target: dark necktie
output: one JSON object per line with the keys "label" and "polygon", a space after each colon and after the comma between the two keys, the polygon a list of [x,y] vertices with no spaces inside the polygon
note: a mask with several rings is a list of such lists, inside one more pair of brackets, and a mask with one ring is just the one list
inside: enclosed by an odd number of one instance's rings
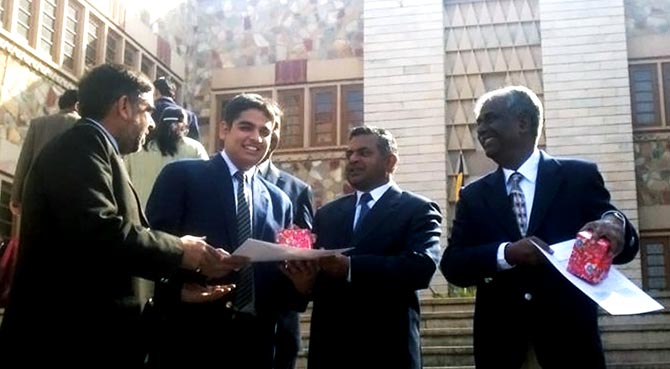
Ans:
{"label": "dark necktie", "polygon": [[[251,314],[255,314],[255,309],[254,302],[255,298],[254,293],[254,280],[253,267],[249,265],[239,271],[238,279],[234,301],[234,306],[235,310]],[[234,176],[238,182],[237,193],[237,218],[238,244],[235,246],[238,247],[251,236],[251,219],[250,212],[246,196],[246,177],[243,172],[237,171]]]}
{"label": "dark necktie", "polygon": [[356,224],[353,230],[357,230],[362,222],[363,218],[366,216],[370,209],[369,205],[368,207],[368,202],[372,200],[372,198],[370,194],[366,192],[362,194],[359,200],[358,204],[360,207],[359,215]]}
{"label": "dark necktie", "polygon": [[519,184],[522,179],[523,179],[523,175],[517,172],[515,172],[510,176],[509,181],[511,186],[510,197],[511,195],[512,206],[522,238],[526,236],[528,222],[527,217],[526,205],[525,196]]}

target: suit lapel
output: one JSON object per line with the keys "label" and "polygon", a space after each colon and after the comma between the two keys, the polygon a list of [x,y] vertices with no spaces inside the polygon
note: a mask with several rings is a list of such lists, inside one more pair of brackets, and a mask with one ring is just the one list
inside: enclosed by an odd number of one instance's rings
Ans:
{"label": "suit lapel", "polygon": [[[484,181],[489,188],[488,194],[482,197],[492,211],[493,219],[498,219],[498,223],[502,226],[505,232],[513,239],[520,239],[521,235],[513,212],[507,192],[506,187],[504,174],[500,166],[497,171],[490,175],[485,177]],[[486,213],[481,216],[488,216]]]}
{"label": "suit lapel", "polygon": [[254,238],[261,239],[262,237],[263,225],[266,224],[267,212],[270,200],[270,197],[266,187],[261,182],[257,175],[254,175],[252,182],[252,199],[253,217],[252,222],[253,226],[252,233]]}
{"label": "suit lapel", "polygon": [[565,179],[560,170],[560,164],[550,156],[542,152],[539,164],[537,178],[535,188],[536,188],[527,235],[532,235],[541,223],[549,208],[560,186]]}
{"label": "suit lapel", "polygon": [[[367,215],[359,222],[361,222],[353,236],[351,246],[356,247],[360,241],[366,237],[371,232],[376,231],[380,227],[382,222],[390,216],[398,205],[401,195],[401,190],[395,185],[390,187],[374,205]],[[352,229],[353,220],[352,220],[348,229]],[[355,214],[355,207],[352,213]]]}
{"label": "suit lapel", "polygon": [[224,246],[227,251],[233,251],[237,246],[237,231],[236,202],[234,198],[234,191],[232,182],[232,178],[227,165],[225,161],[220,154],[215,154],[209,162],[211,168],[213,181],[210,185],[215,186],[216,190],[217,199],[214,199],[214,206],[223,217],[223,222],[221,226],[226,228],[228,232],[225,232],[228,237]]}

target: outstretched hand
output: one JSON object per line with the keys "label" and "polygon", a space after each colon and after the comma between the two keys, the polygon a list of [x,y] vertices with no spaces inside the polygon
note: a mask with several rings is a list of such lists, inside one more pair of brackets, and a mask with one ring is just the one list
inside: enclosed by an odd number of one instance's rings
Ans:
{"label": "outstretched hand", "polygon": [[208,285],[204,286],[196,283],[188,283],[183,285],[181,292],[181,301],[189,303],[201,303],[215,301],[225,296],[235,288],[235,284],[221,285]]}
{"label": "outstretched hand", "polygon": [[550,254],[554,253],[547,243],[535,236],[530,236],[509,244],[505,248],[505,258],[508,263],[513,266],[521,265],[530,266],[537,266],[546,262],[546,259],[538,247]]}
{"label": "outstretched hand", "polygon": [[281,271],[292,281],[297,291],[306,295],[311,294],[319,269],[318,261],[312,260],[296,260],[294,261],[285,261],[280,267]]}
{"label": "outstretched hand", "polygon": [[624,245],[625,230],[623,224],[617,220],[612,221],[605,219],[590,222],[584,225],[580,231],[590,231],[594,240],[605,238],[610,241],[610,247],[609,252],[615,257],[623,251]]}

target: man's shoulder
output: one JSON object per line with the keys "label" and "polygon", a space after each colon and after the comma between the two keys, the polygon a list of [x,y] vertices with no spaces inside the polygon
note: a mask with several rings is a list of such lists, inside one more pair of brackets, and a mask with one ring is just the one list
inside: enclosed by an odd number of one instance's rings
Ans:
{"label": "man's shoulder", "polygon": [[271,195],[272,199],[281,201],[285,203],[291,204],[291,200],[285,192],[276,185],[259,174],[255,176],[265,188],[266,188]]}
{"label": "man's shoulder", "polygon": [[292,186],[294,186],[300,190],[303,190],[309,188],[310,186],[305,182],[299,178],[288,172],[284,170],[279,169],[280,177],[282,177],[285,182],[291,183]]}

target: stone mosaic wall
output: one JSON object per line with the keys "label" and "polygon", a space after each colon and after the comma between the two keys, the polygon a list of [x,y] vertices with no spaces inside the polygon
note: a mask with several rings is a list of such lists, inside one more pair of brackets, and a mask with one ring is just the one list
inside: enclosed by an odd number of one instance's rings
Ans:
{"label": "stone mosaic wall", "polygon": [[670,133],[663,134],[636,135],[635,150],[635,156],[636,178],[638,193],[638,202],[640,206],[670,205]]}
{"label": "stone mosaic wall", "polygon": [[627,36],[630,37],[654,34],[666,34],[670,33],[670,1],[666,0],[625,0],[626,26]]}
{"label": "stone mosaic wall", "polygon": [[314,207],[318,208],[345,193],[349,193],[351,190],[343,179],[344,175],[345,159],[326,159],[322,160],[287,162],[274,162],[279,168],[293,174],[308,183],[312,188],[314,195]]}
{"label": "stone mosaic wall", "polygon": [[272,64],[278,61],[302,59],[330,59],[363,55],[362,0],[190,0],[165,16],[158,24],[160,34],[169,39],[177,50],[186,54],[186,70],[184,99],[189,106],[203,117],[209,116],[210,100],[210,82],[212,71],[217,69]]}
{"label": "stone mosaic wall", "polygon": [[0,44],[0,76],[1,80],[0,99],[0,170],[13,175],[24,138],[27,132],[30,120],[39,116],[50,114],[58,111],[57,99],[64,90],[64,86],[71,87],[71,83],[60,79],[51,72],[40,70],[38,61],[2,40]]}

